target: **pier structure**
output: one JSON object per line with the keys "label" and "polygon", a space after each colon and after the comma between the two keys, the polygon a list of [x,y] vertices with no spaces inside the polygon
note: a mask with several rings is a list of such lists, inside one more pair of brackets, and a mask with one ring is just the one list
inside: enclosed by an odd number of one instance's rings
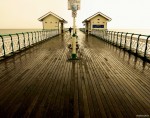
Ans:
{"label": "pier structure", "polygon": [[[97,13],[83,21],[85,24],[85,28],[77,29],[76,28],[75,20],[77,12],[80,8],[80,0],[68,0],[68,9],[72,10],[73,22],[73,35],[71,36],[67,29],[64,28],[64,25],[67,21],[55,14],[50,12],[39,18],[39,20],[43,22],[43,30],[31,32],[24,32],[12,34],[0,35],[0,118],[150,118],[150,36],[126,32],[116,32],[107,30],[107,22],[112,19],[100,12]],[[77,34],[79,39],[78,42],[79,46],[78,53],[77,55],[76,42]],[[68,47],[68,43],[72,38],[72,51]],[[78,35],[76,31],[76,30],[78,30]]]}
{"label": "pier structure", "polygon": [[[15,117],[19,118],[21,117],[44,118],[48,117],[53,118],[85,118],[120,118],[149,117],[150,113],[150,63],[129,52],[119,47],[125,46],[122,42],[120,46],[121,40],[123,43],[126,36],[126,42],[128,42],[129,34],[126,34],[118,32],[101,31],[95,30],[91,32],[93,34],[87,34],[78,30],[78,35],[80,39],[78,42],[80,46],[79,51],[79,60],[68,60],[68,56],[70,56],[67,46],[67,44],[70,39],[70,35],[67,31],[60,35],[57,30],[51,30],[47,31],[43,31],[20,33],[0,36],[0,54],[1,58],[0,65],[0,117],[5,118]],[[132,38],[132,41],[139,41],[138,54],[142,46],[141,42],[143,38],[141,35],[136,38],[138,39]],[[146,43],[147,41],[146,58],[149,59],[150,45],[149,39],[144,42]],[[126,44],[130,50],[130,46],[126,43]],[[118,43],[116,43],[116,39],[118,39]],[[132,42],[132,46],[136,42]],[[118,46],[112,45],[113,44],[117,44]]]}

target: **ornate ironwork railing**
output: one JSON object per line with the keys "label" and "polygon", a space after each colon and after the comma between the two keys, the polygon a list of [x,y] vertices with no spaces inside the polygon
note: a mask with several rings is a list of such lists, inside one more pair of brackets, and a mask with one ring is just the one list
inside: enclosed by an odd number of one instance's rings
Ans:
{"label": "ornate ironwork railing", "polygon": [[[119,47],[140,57],[144,59],[145,60],[149,60],[150,62],[150,35],[145,35],[132,33],[124,32],[119,32],[104,30],[93,30],[92,29],[91,34],[109,43]],[[81,30],[81,31],[85,32],[84,28],[83,28],[79,30]]]}
{"label": "ornate ironwork railing", "polygon": [[0,58],[1,58],[5,57],[4,58],[8,56],[16,53],[17,52],[32,46],[43,41],[59,34],[58,30],[41,30],[43,31],[27,32],[13,34],[1,35],[0,36]]}

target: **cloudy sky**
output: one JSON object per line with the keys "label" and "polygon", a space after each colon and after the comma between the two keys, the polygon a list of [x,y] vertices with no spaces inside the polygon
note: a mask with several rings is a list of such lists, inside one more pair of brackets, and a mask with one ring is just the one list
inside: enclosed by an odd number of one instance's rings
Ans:
{"label": "cloudy sky", "polygon": [[[150,0],[81,0],[81,9],[82,10],[78,11],[77,18],[77,27],[83,27],[82,22],[83,20],[99,11],[112,18],[112,21],[108,23],[108,28],[123,28],[121,29],[128,28],[149,29],[150,29]],[[21,28],[42,28],[42,23],[37,20],[40,17],[50,11],[51,11],[62,17],[69,22],[66,26],[67,27],[68,27],[72,26],[72,20],[71,11],[68,10],[68,0],[1,0],[0,3],[0,29]]]}

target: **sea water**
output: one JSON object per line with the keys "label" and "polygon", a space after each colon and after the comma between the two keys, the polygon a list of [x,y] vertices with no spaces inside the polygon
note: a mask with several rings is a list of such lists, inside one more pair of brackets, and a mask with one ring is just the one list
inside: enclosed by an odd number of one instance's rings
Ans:
{"label": "sea water", "polygon": [[0,35],[9,34],[13,34],[17,33],[28,32],[41,31],[43,29],[0,29]]}
{"label": "sea water", "polygon": [[150,29],[107,29],[110,31],[125,32],[132,33],[146,35],[150,35]]}

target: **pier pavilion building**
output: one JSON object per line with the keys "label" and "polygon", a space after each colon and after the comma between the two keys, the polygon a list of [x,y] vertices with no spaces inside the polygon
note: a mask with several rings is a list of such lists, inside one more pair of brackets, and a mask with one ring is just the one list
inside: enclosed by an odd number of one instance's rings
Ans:
{"label": "pier pavilion building", "polygon": [[48,13],[39,18],[38,20],[42,22],[43,26],[44,31],[45,30],[56,29],[60,32],[58,33],[63,33],[64,29],[64,23],[66,23],[68,22],[61,17],[52,12],[48,12]]}
{"label": "pier pavilion building", "polygon": [[88,33],[92,31],[94,29],[98,29],[102,30],[107,29],[107,22],[111,21],[112,19],[104,14],[100,12],[98,12],[93,15],[89,17],[82,22],[85,26],[85,31]]}

